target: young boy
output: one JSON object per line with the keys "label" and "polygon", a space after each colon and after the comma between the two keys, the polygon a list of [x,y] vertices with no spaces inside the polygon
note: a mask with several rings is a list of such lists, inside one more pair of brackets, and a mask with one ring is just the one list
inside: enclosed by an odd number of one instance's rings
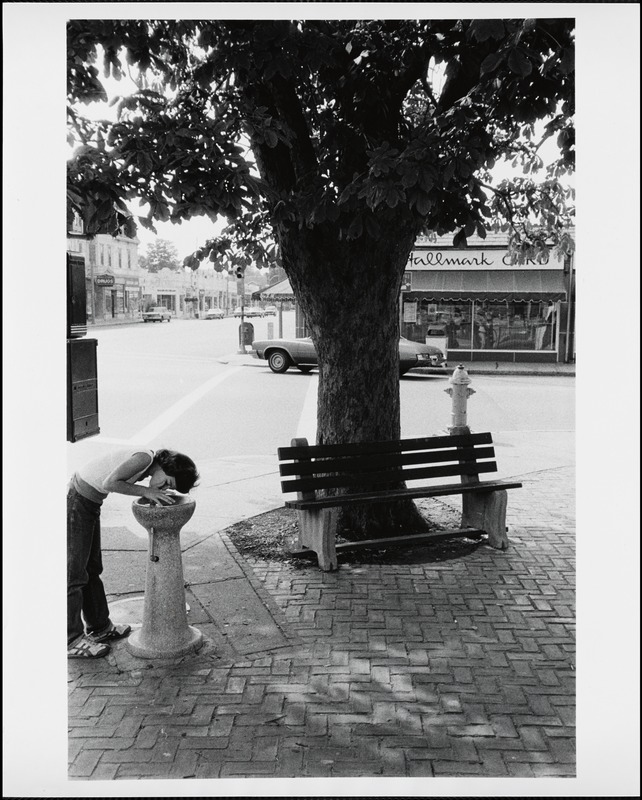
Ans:
{"label": "young boy", "polygon": [[[173,503],[170,489],[185,494],[195,486],[199,476],[193,461],[183,454],[167,450],[154,451],[140,448],[131,448],[110,453],[88,463],[73,475],[68,488],[67,505],[68,658],[96,658],[105,656],[111,649],[108,642],[127,636],[131,630],[130,625],[115,625],[110,621],[107,600],[100,576],[103,570],[100,537],[100,515],[102,502],[110,492],[146,498],[153,503],[164,505]],[[149,477],[149,485],[145,486],[139,483]]]}

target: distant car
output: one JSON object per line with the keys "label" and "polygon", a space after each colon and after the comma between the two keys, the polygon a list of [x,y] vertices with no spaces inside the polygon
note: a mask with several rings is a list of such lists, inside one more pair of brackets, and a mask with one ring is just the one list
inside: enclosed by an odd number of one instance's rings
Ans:
{"label": "distant car", "polygon": [[212,308],[207,311],[205,315],[205,319],[221,319],[225,317],[225,313],[223,309],[217,308]]}
{"label": "distant car", "polygon": [[166,307],[160,306],[152,307],[149,310],[142,313],[142,318],[144,322],[161,322],[165,320],[170,322],[172,316],[170,311]]}
{"label": "distant car", "polygon": [[277,308],[273,305],[270,305],[265,307],[264,311],[264,315],[267,316],[269,315],[276,316],[277,312]]}
{"label": "distant car", "polygon": [[[248,306],[243,308],[243,318],[254,317],[263,317],[264,314],[262,309],[257,307],[252,307]],[[242,317],[241,307],[234,308],[233,317]]]}
{"label": "distant car", "polygon": [[[267,360],[270,369],[276,373],[284,373],[293,365],[303,372],[308,372],[318,365],[316,350],[310,338],[284,339],[260,340],[252,342],[253,356],[257,358]],[[408,340],[402,337],[399,342],[400,365],[399,370],[401,375],[416,367],[431,367],[445,369],[447,365],[443,352],[439,348],[421,343]]]}

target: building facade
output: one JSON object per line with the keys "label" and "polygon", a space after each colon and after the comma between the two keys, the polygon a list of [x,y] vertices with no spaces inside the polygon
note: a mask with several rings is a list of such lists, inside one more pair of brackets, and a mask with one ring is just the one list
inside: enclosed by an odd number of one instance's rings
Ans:
{"label": "building facade", "polygon": [[559,260],[551,253],[546,261],[514,265],[509,263],[506,235],[489,233],[486,239],[470,237],[466,248],[453,248],[451,235],[431,240],[427,237],[419,238],[407,264],[400,305],[402,335],[411,340],[437,344],[446,349],[449,358],[459,361],[566,362],[574,360],[574,302],[572,257]]}
{"label": "building facade", "polygon": [[85,238],[82,222],[78,216],[74,214],[74,220],[67,236],[67,250],[84,255],[87,304],[87,321],[89,325],[117,319],[135,319],[140,317],[141,305],[141,292],[138,262],[138,239],[131,239],[123,235],[114,237],[108,234],[100,234],[91,239]]}
{"label": "building facade", "polygon": [[[425,342],[440,347],[452,361],[541,362],[571,362],[575,360],[575,286],[573,256],[560,261],[551,254],[545,263],[530,263],[518,266],[509,264],[506,234],[489,233],[487,238],[470,237],[466,248],[453,248],[452,235],[435,238],[419,237],[408,261],[400,299],[400,334],[413,341]],[[286,279],[260,292],[261,300],[283,302],[295,300],[290,282]],[[296,302],[296,337],[309,336],[307,324]]]}
{"label": "building facade", "polygon": [[196,270],[186,269],[175,270],[163,269],[157,272],[152,272],[142,269],[140,271],[142,310],[158,305],[164,306],[170,310],[176,318],[201,318],[210,308],[219,308],[228,313],[235,307],[237,300],[237,281],[225,272],[217,272],[214,268],[203,266]]}
{"label": "building facade", "polygon": [[75,214],[67,238],[67,250],[84,256],[87,305],[87,325],[122,320],[141,320],[142,311],[154,305],[166,306],[177,318],[198,318],[211,308],[220,308],[230,313],[237,303],[237,281],[225,272],[217,272],[213,267],[203,266],[195,271],[185,269],[173,270],[165,269],[155,273],[140,268],[138,252],[139,240],[121,236],[113,237],[107,234],[100,234],[91,239],[86,238],[80,217]]}

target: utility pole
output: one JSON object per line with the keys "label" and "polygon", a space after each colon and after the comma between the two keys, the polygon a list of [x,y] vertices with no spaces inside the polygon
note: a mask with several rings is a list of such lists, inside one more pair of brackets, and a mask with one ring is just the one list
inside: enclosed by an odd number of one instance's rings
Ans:
{"label": "utility pole", "polygon": [[241,302],[241,321],[239,331],[239,353],[244,354],[246,353],[245,348],[245,338],[244,315],[244,274],[241,277],[237,279],[237,293],[240,292]]}

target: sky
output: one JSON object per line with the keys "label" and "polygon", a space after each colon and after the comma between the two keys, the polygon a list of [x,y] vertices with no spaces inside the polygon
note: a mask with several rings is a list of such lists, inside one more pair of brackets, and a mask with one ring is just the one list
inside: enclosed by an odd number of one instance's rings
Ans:
{"label": "sky", "polygon": [[159,239],[166,239],[175,244],[181,261],[199,247],[203,245],[206,240],[218,234],[225,222],[215,223],[206,217],[194,217],[177,225],[170,222],[154,222],[158,234],[155,234],[139,225],[137,235],[140,242],[139,249],[139,254],[144,254],[148,245]]}
{"label": "sky", "polygon": [[[473,784],[476,796],[639,796],[639,784],[639,548],[639,386],[640,342],[639,5],[634,3],[452,3],[358,4],[296,3],[297,15],[370,17],[415,16],[574,16],[577,20],[578,66],[578,252],[578,367],[577,388],[578,460],[578,619],[579,769],[577,779],[535,781],[490,780]],[[5,697],[3,787],[7,796],[133,796],[150,790],[146,782],[67,782],[66,777],[66,663],[60,643],[64,630],[64,535],[66,466],[65,420],[66,404],[64,327],[66,226],[65,201],[65,21],[71,17],[117,18],[145,16],[210,16],[214,7],[220,17],[289,15],[283,3],[67,3],[3,3],[4,114],[3,139],[3,347],[4,493],[5,554],[3,576],[4,616],[3,620]],[[434,781],[430,793],[454,796],[470,795],[471,780]],[[153,782],[154,796],[179,796],[194,790],[194,781]],[[390,794],[424,795],[427,785],[398,781]],[[248,794],[242,783],[212,789],[228,796]]]}

